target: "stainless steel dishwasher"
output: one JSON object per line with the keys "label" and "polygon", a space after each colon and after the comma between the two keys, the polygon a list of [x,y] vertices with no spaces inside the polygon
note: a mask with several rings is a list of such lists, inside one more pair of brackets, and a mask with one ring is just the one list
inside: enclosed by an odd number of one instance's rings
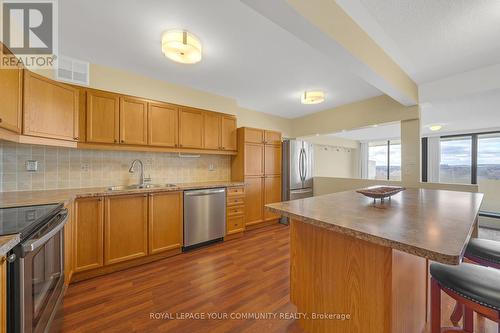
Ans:
{"label": "stainless steel dishwasher", "polygon": [[226,225],[226,192],[225,188],[213,188],[215,189],[191,190],[184,192],[184,250],[188,250],[206,244],[222,240],[225,235]]}

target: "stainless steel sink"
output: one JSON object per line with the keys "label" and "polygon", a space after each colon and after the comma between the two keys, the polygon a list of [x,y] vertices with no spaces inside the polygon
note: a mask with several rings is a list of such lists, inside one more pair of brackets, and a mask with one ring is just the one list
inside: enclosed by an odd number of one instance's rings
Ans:
{"label": "stainless steel sink", "polygon": [[143,189],[162,188],[169,188],[176,187],[176,185],[174,184],[163,184],[165,185],[159,184],[147,184],[143,185],[136,184],[132,185],[128,185],[112,186],[108,187],[107,191],[121,191],[139,189]]}

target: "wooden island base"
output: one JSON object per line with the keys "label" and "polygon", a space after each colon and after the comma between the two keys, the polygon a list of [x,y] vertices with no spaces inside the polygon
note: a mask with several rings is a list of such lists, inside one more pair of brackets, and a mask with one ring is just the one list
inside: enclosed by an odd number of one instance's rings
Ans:
{"label": "wooden island base", "polygon": [[[340,332],[351,333],[355,332],[386,333],[421,333],[425,331],[427,307],[426,259],[309,224],[293,219],[290,224],[291,232],[291,300],[297,307],[299,313],[305,313],[309,316],[298,320],[301,326],[307,333],[320,332],[336,333]],[[350,320],[330,319],[313,319],[313,314],[340,315],[350,315]]]}

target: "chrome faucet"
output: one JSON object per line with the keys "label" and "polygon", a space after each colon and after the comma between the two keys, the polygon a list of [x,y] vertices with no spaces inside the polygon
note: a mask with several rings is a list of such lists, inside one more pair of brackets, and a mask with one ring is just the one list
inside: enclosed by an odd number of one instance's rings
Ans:
{"label": "chrome faucet", "polygon": [[130,168],[129,169],[129,173],[134,173],[134,168],[136,163],[139,163],[140,167],[140,177],[139,182],[140,180],[139,187],[143,187],[145,186],[144,175],[144,165],[142,161],[138,159],[135,159],[132,163]]}

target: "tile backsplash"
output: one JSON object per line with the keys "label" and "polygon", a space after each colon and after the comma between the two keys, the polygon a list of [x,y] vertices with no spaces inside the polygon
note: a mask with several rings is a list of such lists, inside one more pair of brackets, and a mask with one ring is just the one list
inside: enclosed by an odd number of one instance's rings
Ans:
{"label": "tile backsplash", "polygon": [[[151,177],[153,183],[161,184],[170,183],[180,183],[204,181],[230,181],[230,156],[210,155],[200,155],[200,157],[181,157],[177,154],[169,153],[157,153],[114,151],[88,150],[21,144],[0,141],[0,192],[17,191],[111,186],[137,183],[139,178],[139,172],[132,173],[128,172],[131,162],[135,159],[141,159],[144,163],[145,177]],[[27,171],[26,162],[32,160],[38,162],[38,171]]]}

